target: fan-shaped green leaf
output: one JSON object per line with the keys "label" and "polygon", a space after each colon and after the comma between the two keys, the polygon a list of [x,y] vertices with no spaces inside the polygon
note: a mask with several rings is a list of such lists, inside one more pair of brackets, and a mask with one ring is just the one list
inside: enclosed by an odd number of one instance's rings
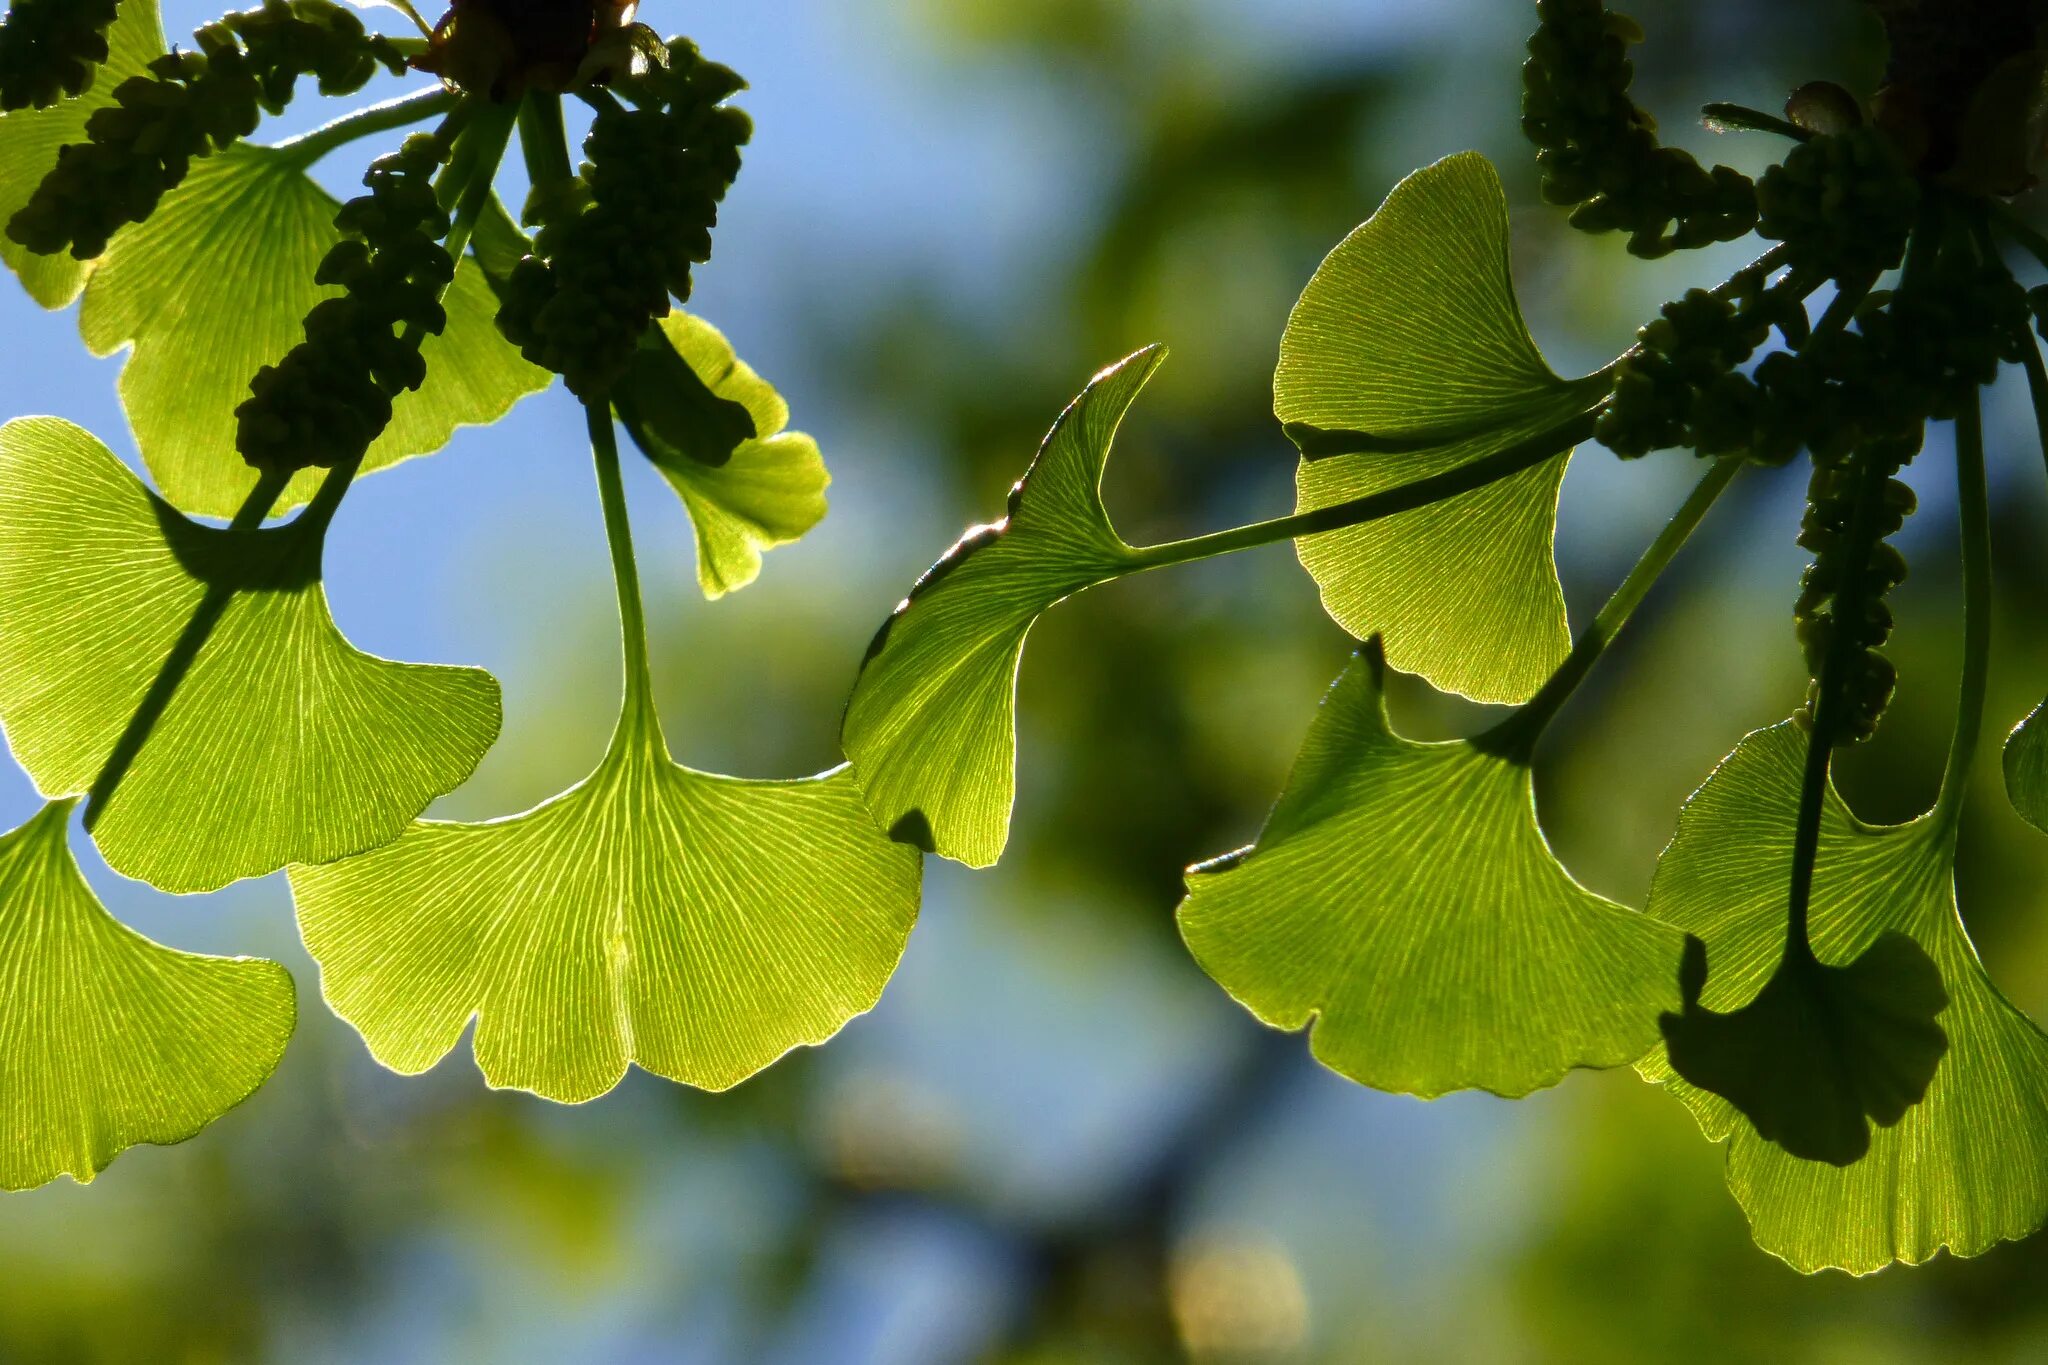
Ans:
{"label": "fan-shaped green leaf", "polygon": [[[1289,318],[1275,382],[1275,411],[1305,454],[1298,476],[1298,507],[1312,511],[1453,469],[1558,427],[1597,404],[1610,386],[1605,374],[1564,381],[1549,370],[1522,323],[1509,270],[1507,209],[1498,177],[1483,156],[1465,152],[1418,171],[1397,186],[1379,210],[1324,260]],[[1358,637],[1382,634],[1390,665],[1479,700],[1516,703],[1533,695],[1564,656],[1571,643],[1552,552],[1557,497],[1571,443],[1562,440],[1556,458],[1472,492],[1383,520],[1301,539],[1298,551],[1332,617]]]}
{"label": "fan-shaped green leaf", "polygon": [[[80,318],[82,335],[96,355],[134,347],[119,381],[121,396],[145,460],[167,500],[193,515],[232,516],[253,487],[258,475],[235,452],[235,411],[259,367],[280,360],[302,337],[302,320],[313,305],[339,290],[314,283],[316,270],[338,235],[332,225],[339,204],[310,178],[293,151],[241,145],[199,162],[147,221],[117,234],[87,286]],[[441,448],[460,425],[494,422],[521,397],[547,386],[548,373],[525,362],[495,331],[496,300],[473,261],[465,261],[446,297],[447,329],[423,344],[429,375],[421,390],[398,397],[391,426],[371,448],[361,468],[368,472]],[[323,472],[307,469],[292,482],[278,507],[297,506],[311,497]]]}
{"label": "fan-shaped green leaf", "polygon": [[[97,801],[88,821],[102,852],[117,870],[174,892],[204,890],[296,862],[328,861],[394,838],[429,801],[465,780],[495,737],[500,721],[498,685],[482,670],[398,664],[361,653],[335,629],[319,577],[326,517],[310,515],[276,530],[217,530],[189,522],[154,496],[90,434],[62,421],[36,417],[0,427],[0,698],[0,716],[16,756],[46,796],[92,791],[118,748],[127,766],[109,798]],[[176,686],[137,752],[125,753],[132,720],[175,658]],[[193,655],[194,617],[214,622]]]}
{"label": "fan-shaped green leaf", "polygon": [[1004,847],[1015,787],[1015,681],[1025,640],[1039,615],[1063,598],[1133,568],[1133,552],[1113,531],[1099,493],[1102,474],[1118,425],[1166,352],[1153,346],[1101,372],[1057,421],[1023,480],[1013,489],[1005,519],[970,531],[918,582],[871,644],[843,723],[843,742],[876,819],[896,837],[978,868],[994,864]]}
{"label": "fan-shaped green leaf", "polygon": [[295,1023],[292,979],[280,965],[266,961],[201,957],[167,949],[123,927],[96,901],[73,860],[65,839],[72,799],[53,803],[0,842],[0,1044],[0,1189],[29,1189],[68,1174],[85,1183],[131,1145],[183,1142],[249,1096],[274,1071]]}
{"label": "fan-shaped green leaf", "polygon": [[[1950,1045],[1921,1101],[1892,1126],[1872,1132],[1868,1154],[1847,1167],[1800,1159],[1758,1136],[1732,1105],[1675,1077],[1661,1048],[1640,1065],[1647,1078],[1665,1083],[1692,1109],[1709,1138],[1729,1141],[1727,1178],[1760,1246],[1805,1272],[1830,1267],[1866,1274],[1894,1261],[1918,1263],[1944,1248],[1968,1256],[2038,1228],[2048,1214],[2048,1039],[1991,983],[1957,914],[1953,886],[1955,826],[1933,815],[1896,828],[1865,826],[1831,793],[1825,816],[1810,913],[1814,953],[1827,964],[1851,962],[1889,932],[1910,935],[1935,962],[1950,1002],[1939,1018]],[[1652,885],[1650,912],[1705,941],[1711,971],[1700,998],[1710,1008],[1733,1011],[1756,997],[1777,967],[1785,936],[1785,908],[1804,747],[1804,734],[1788,723],[1751,734],[1689,802]]]}
{"label": "fan-shaped green leaf", "polygon": [[789,409],[776,390],[739,359],[728,341],[713,325],[677,309],[646,335],[616,396],[616,406],[635,442],[685,503],[697,537],[699,585],[712,600],[751,584],[760,573],[763,551],[796,541],[826,515],[829,477],[815,440],[787,430]]}
{"label": "fan-shaped green leaf", "polygon": [[2044,702],[2011,734],[2004,751],[2004,770],[2009,797],[2019,814],[2038,830],[2048,834],[2048,702]]}
{"label": "fan-shaped green leaf", "polygon": [[1527,764],[1468,742],[1418,744],[1392,734],[1383,705],[1383,659],[1369,643],[1325,699],[1285,790],[1254,846],[1191,871],[1178,919],[1183,937],[1202,968],[1264,1022],[1287,1030],[1310,1026],[1313,1055],[1336,1071],[1373,1087],[1429,1097],[1469,1087],[1515,1097],[1557,1082],[1572,1068],[1622,1065],[1638,1059],[1657,1041],[1659,1012],[1679,1005],[1680,935],[1582,888],[1555,859],[1538,825]]}
{"label": "fan-shaped green leaf", "polygon": [[615,1087],[630,1064],[703,1089],[729,1089],[796,1046],[821,1043],[879,998],[916,920],[920,857],[877,832],[846,769],[798,782],[752,782],[705,775],[673,764],[654,721],[629,709],[602,764],[588,780],[527,814],[488,824],[418,823],[399,841],[348,862],[291,871],[301,927],[332,1009],[359,1030],[380,1062],[403,1073],[421,1073],[453,1049],[473,1017],[477,1061],[489,1083],[571,1103],[591,1099]]}
{"label": "fan-shaped green leaf", "polygon": [[95,110],[114,104],[114,91],[125,78],[143,73],[148,63],[165,52],[157,0],[124,0],[108,33],[109,57],[86,93],[42,110],[27,109],[0,115],[0,260],[15,272],[30,295],[45,309],[63,308],[77,297],[93,267],[68,255],[38,256],[5,235],[4,226],[26,203],[57,160],[60,147],[84,140],[84,125]]}

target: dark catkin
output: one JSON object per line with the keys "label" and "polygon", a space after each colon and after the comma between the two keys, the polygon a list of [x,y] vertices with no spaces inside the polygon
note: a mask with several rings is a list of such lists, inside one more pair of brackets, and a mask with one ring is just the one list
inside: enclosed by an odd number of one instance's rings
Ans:
{"label": "dark catkin", "polygon": [[289,101],[300,76],[314,76],[323,95],[352,94],[381,70],[402,71],[405,58],[384,37],[368,33],[355,13],[331,0],[267,0],[261,8],[230,14],[194,33],[196,50],[173,52],[151,62],[148,75],[131,77],[114,90],[115,103],[94,112],[85,125],[86,141],[63,147],[56,164],[7,225],[8,236],[33,252],[93,259],[102,253],[115,230],[147,218],[164,195],[183,181],[192,162],[252,134],[264,113],[279,113]]}
{"label": "dark catkin", "polygon": [[619,84],[629,104],[603,97],[585,145],[581,178],[535,202],[540,225],[535,253],[518,263],[504,291],[498,326],[531,362],[563,375],[570,390],[586,400],[600,399],[621,376],[648,324],[668,314],[671,298],[688,300],[694,266],[709,260],[719,205],[739,172],[741,150],[752,133],[747,115],[724,102],[745,85],[729,68],[704,60],[691,43],[672,44],[668,65]]}
{"label": "dark catkin", "polygon": [[251,382],[251,396],[237,410],[237,448],[250,465],[270,469],[329,467],[361,458],[391,420],[393,395],[418,388],[427,374],[420,342],[447,325],[440,297],[453,278],[456,264],[443,243],[452,226],[432,183],[450,153],[443,137],[416,133],[397,152],[375,161],[364,180],[370,192],[345,203],[335,222],[346,238],[332,247],[319,268],[318,283],[341,286],[345,293],[318,303],[305,320],[304,339],[276,365],[265,366]]}
{"label": "dark catkin", "polygon": [[1660,144],[1653,119],[1629,97],[1634,72],[1627,49],[1643,36],[1633,19],[1607,10],[1599,0],[1538,0],[1539,26],[1528,42],[1529,57],[1524,66],[1523,132],[1537,149],[1542,195],[1548,203],[1572,208],[1571,224],[1587,232],[1627,232],[1629,252],[1646,259],[1742,237],[1756,226],[1756,188],[1747,177],[1726,166],[1704,167],[1687,152]]}
{"label": "dark catkin", "polygon": [[1769,169],[1757,184],[1758,234],[1786,244],[1788,262],[1797,268],[1842,281],[1866,280],[1899,265],[1919,208],[1920,188],[1881,131],[1860,127],[1840,134],[1817,136],[1792,148],[1782,163]]}
{"label": "dark catkin", "polygon": [[1799,544],[1816,555],[1805,574],[1795,612],[1796,629],[1812,682],[1800,719],[1809,726],[1823,704],[1822,687],[1834,690],[1840,699],[1832,741],[1838,746],[1860,742],[1874,735],[1896,691],[1897,672],[1880,650],[1888,642],[1895,620],[1885,597],[1907,577],[1906,559],[1889,541],[1917,507],[1914,493],[1893,476],[1919,452],[1919,429],[1913,433],[1870,443],[1840,462],[1816,459]]}
{"label": "dark catkin", "polygon": [[0,27],[0,111],[50,107],[61,99],[84,94],[110,54],[107,33],[117,16],[119,0],[13,0]]}

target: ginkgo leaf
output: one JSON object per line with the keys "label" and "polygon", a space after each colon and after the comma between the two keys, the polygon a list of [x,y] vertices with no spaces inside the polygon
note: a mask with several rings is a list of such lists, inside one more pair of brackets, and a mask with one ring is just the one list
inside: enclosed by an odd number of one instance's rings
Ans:
{"label": "ginkgo leaf", "polygon": [[93,267],[66,254],[45,256],[32,253],[4,233],[5,226],[26,203],[57,160],[61,146],[84,141],[84,126],[94,111],[114,104],[114,92],[125,78],[145,73],[148,63],[165,52],[157,0],[124,0],[108,33],[109,57],[86,92],[42,110],[26,109],[0,115],[0,259],[15,272],[32,298],[44,308],[61,309],[76,299]]}
{"label": "ginkgo leaf", "polygon": [[[1610,385],[1604,373],[1566,382],[1549,370],[1522,323],[1509,272],[1506,197],[1489,162],[1465,152],[1413,173],[1322,263],[1289,318],[1275,381],[1275,411],[1305,455],[1298,474],[1298,506],[1308,512],[1450,470],[1558,428],[1597,405]],[[1333,619],[1360,638],[1380,634],[1391,666],[1477,700],[1519,703],[1534,694],[1569,650],[1570,638],[1553,553],[1557,496],[1573,441],[1566,435],[1550,460],[1468,493],[1386,519],[1301,539],[1297,548]]]}
{"label": "ginkgo leaf", "polygon": [[54,802],[0,841],[0,1043],[0,1190],[38,1187],[68,1173],[83,1184],[130,1146],[185,1141],[253,1093],[275,1069],[295,1024],[296,1002],[290,975],[275,962],[197,956],[165,948],[120,925],[93,896],[70,853],[65,833],[74,800]]}
{"label": "ginkgo leaf", "polygon": [[2048,834],[2048,702],[2043,702],[2010,736],[2005,747],[2003,762],[2008,794],[2017,812],[2037,830]]}
{"label": "ginkgo leaf", "polygon": [[697,537],[699,586],[711,600],[751,584],[760,575],[763,551],[798,540],[821,521],[827,510],[825,491],[831,481],[815,440],[788,430],[789,409],[776,390],[739,359],[725,337],[709,323],[676,309],[644,338],[615,396],[616,407],[634,441],[685,503]]}
{"label": "ginkgo leaf", "polygon": [[[1918,1264],[1944,1248],[1966,1257],[2035,1230],[2048,1216],[2048,1038],[1992,985],[1961,922],[1954,897],[1955,824],[1939,814],[1894,827],[1866,826],[1831,792],[1824,817],[1809,920],[1812,949],[1825,964],[1852,962],[1889,932],[1908,935],[1934,960],[1949,1002],[1939,1019],[1949,1046],[1922,1098],[1894,1124],[1872,1132],[1868,1153],[1848,1167],[1799,1159],[1758,1135],[1729,1102],[1678,1079],[1660,1048],[1639,1067],[1647,1078],[1663,1082],[1691,1108],[1709,1139],[1728,1141],[1727,1177],[1760,1246],[1804,1272],[1833,1267],[1864,1274],[1895,1261]],[[1789,722],[1749,735],[1689,802],[1653,881],[1649,913],[1702,939],[1712,968],[1700,997],[1711,1009],[1737,1010],[1763,990],[1781,955],[1805,737]]]}
{"label": "ginkgo leaf", "polygon": [[[89,433],[56,419],[32,418],[0,427],[0,702],[0,717],[15,755],[46,797],[92,792],[117,753],[120,775],[109,796],[97,792],[87,823],[111,866],[168,891],[203,891],[296,862],[325,862],[395,838],[430,800],[464,782],[496,736],[501,716],[497,682],[481,670],[400,664],[359,652],[335,628],[319,576],[328,505],[275,530],[220,530],[189,522],[153,495]],[[147,698],[162,707],[135,750],[134,719]]]}
{"label": "ginkgo leaf", "polygon": [[1154,346],[1100,372],[1057,421],[1024,478],[1012,492],[1004,520],[969,531],[914,587],[871,643],[843,722],[842,741],[877,821],[894,836],[977,868],[994,864],[1004,848],[1015,787],[1015,683],[1025,639],[1041,613],[1075,592],[1131,570],[1136,557],[1111,526],[1099,492],[1102,473],[1119,424],[1166,353]]}
{"label": "ginkgo leaf", "polygon": [[489,1084],[581,1103],[613,1089],[630,1064],[709,1091],[731,1088],[796,1046],[820,1044],[875,1003],[900,958],[917,915],[921,859],[874,828],[847,769],[795,782],[757,782],[705,775],[673,763],[650,711],[629,704],[604,761],[587,781],[526,814],[486,824],[418,823],[401,840],[353,860],[291,872],[301,929],[331,1008],[359,1031],[378,1060],[404,1074],[423,1072],[452,1050],[474,1017],[476,1060]]}
{"label": "ginkgo leaf", "polygon": [[1553,1084],[1573,1068],[1622,1066],[1638,1059],[1657,1042],[1659,1014],[1679,1007],[1680,934],[1581,887],[1555,858],[1537,822],[1531,771],[1524,760],[1471,742],[1415,743],[1392,733],[1383,700],[1383,657],[1370,641],[1326,697],[1287,785],[1255,845],[1190,871],[1178,920],[1183,938],[1202,969],[1265,1023],[1288,1031],[1309,1027],[1312,1053],[1332,1069],[1375,1088],[1430,1097],[1470,1087],[1514,1097]]}
{"label": "ginkgo leaf", "polygon": [[[257,473],[235,452],[236,411],[259,367],[280,360],[302,338],[305,313],[339,289],[314,283],[321,260],[339,236],[332,224],[339,204],[310,178],[293,150],[239,145],[199,162],[149,219],[117,234],[86,287],[79,323],[88,348],[102,356],[133,346],[120,378],[120,394],[145,461],[167,501],[192,515],[232,516],[257,482]],[[447,328],[423,343],[428,378],[420,390],[398,396],[391,426],[371,448],[361,467],[366,473],[441,448],[460,425],[495,422],[521,397],[545,388],[551,376],[523,359],[495,330],[496,299],[473,262],[465,261],[446,297]],[[277,506],[282,510],[308,501],[324,472],[310,468],[296,477]]]}

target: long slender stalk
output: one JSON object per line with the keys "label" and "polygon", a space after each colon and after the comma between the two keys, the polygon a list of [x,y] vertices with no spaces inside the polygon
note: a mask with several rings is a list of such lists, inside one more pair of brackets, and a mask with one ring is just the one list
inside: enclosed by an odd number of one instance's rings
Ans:
{"label": "long slender stalk", "polygon": [[1957,717],[1935,817],[1952,824],[1960,817],[1983,728],[1991,651],[1992,584],[1989,507],[1980,399],[1974,390],[1957,415],[1956,436],[1962,570],[1964,593],[1964,647]]}
{"label": "long slender stalk", "polygon": [[389,99],[345,114],[320,127],[274,144],[274,150],[288,152],[302,166],[309,166],[340,147],[379,133],[410,126],[454,109],[462,97],[460,93],[440,86]]}
{"label": "long slender stalk", "polygon": [[527,95],[519,110],[518,123],[522,154],[533,188],[538,189],[571,179],[574,175],[569,152],[560,94],[535,90]]}
{"label": "long slender stalk", "polygon": [[1740,456],[1720,458],[1705,474],[1576,642],[1564,662],[1533,698],[1504,722],[1474,742],[1479,747],[1527,762],[1539,738],[1577,688],[1584,682],[1615,638],[1621,633],[1653,587],[1743,467]]}
{"label": "long slender stalk", "polygon": [[585,406],[618,602],[625,672],[624,701],[621,723],[622,736],[630,726],[652,727],[656,724],[643,597],[632,542],[615,429],[608,405]]}
{"label": "long slender stalk", "polygon": [[1328,507],[1196,537],[1132,551],[1130,573],[1190,562],[1377,520],[1481,488],[1548,460],[1591,437],[1597,412],[1587,412],[1481,459],[1459,467]]}
{"label": "long slender stalk", "polygon": [[[1850,469],[1855,491],[1843,556],[1851,568],[1836,592],[1832,609],[1834,628],[1818,675],[1794,834],[1786,927],[1786,962],[1817,963],[1810,939],[1810,914],[1813,882],[1817,866],[1821,825],[1830,786],[1833,751],[1840,736],[1848,700],[1847,676],[1863,648],[1847,625],[1862,614],[1867,599],[1869,562],[1875,547],[1884,489],[1891,472],[1876,466],[1877,454],[1867,448],[1851,456]],[[1911,290],[1920,284],[1938,249],[1941,230],[1939,203],[1927,204],[1909,242],[1900,290]]]}

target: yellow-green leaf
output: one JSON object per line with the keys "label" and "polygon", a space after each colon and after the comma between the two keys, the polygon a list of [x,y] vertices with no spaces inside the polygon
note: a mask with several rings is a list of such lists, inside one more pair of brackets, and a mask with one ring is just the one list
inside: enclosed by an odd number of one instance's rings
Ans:
{"label": "yellow-green leaf", "polygon": [[775,389],[742,361],[715,326],[676,309],[645,337],[616,396],[617,407],[636,443],[684,502],[696,533],[700,587],[713,600],[751,584],[761,572],[763,552],[798,540],[824,518],[830,479],[816,442],[807,435],[786,431],[790,410]]}
{"label": "yellow-green leaf", "polygon": [[[233,516],[258,478],[236,452],[234,415],[259,367],[280,360],[302,338],[304,314],[339,290],[314,283],[320,261],[339,236],[332,224],[339,204],[309,177],[293,151],[239,145],[199,162],[149,219],[117,234],[86,288],[79,324],[88,347],[100,356],[133,346],[120,379],[120,395],[145,460],[165,499],[191,515]],[[447,329],[422,345],[429,376],[420,390],[397,397],[392,425],[367,453],[362,469],[372,471],[442,448],[458,426],[495,422],[520,398],[547,386],[549,375],[524,361],[495,330],[496,300],[474,262],[466,259],[446,297]],[[292,482],[278,507],[295,507],[311,498],[322,471],[306,470]]]}
{"label": "yellow-green leaf", "polygon": [[[1316,510],[1457,468],[1549,431],[1597,404],[1609,386],[1604,374],[1566,382],[1547,367],[1521,320],[1509,270],[1507,204],[1497,176],[1483,156],[1465,152],[1413,173],[1320,266],[1289,318],[1275,382],[1275,411],[1306,455],[1297,474],[1299,510]],[[1381,634],[1391,666],[1477,700],[1518,703],[1534,694],[1565,655],[1571,643],[1552,551],[1558,490],[1570,455],[1568,441],[1553,459],[1471,492],[1393,517],[1302,539],[1297,548],[1332,617],[1359,638]]]}
{"label": "yellow-green leaf", "polygon": [[474,1018],[476,1059],[488,1083],[566,1102],[587,1101],[615,1087],[630,1064],[711,1091],[734,1086],[796,1046],[819,1044],[876,1001],[900,958],[918,911],[920,857],[877,832],[846,769],[796,782],[753,782],[702,774],[672,763],[652,716],[629,707],[604,761],[587,781],[526,814],[487,824],[418,823],[399,841],[348,862],[291,871],[303,939],[321,970],[324,996],[386,1066],[408,1074],[424,1071],[452,1050]]}
{"label": "yellow-green leaf", "polygon": [[0,427],[0,699],[0,716],[15,754],[45,796],[91,792],[183,640],[189,649],[195,615],[214,620],[112,793],[89,812],[89,827],[111,866],[169,891],[207,890],[295,862],[325,862],[395,838],[429,801],[465,781],[496,736],[501,717],[497,684],[482,670],[399,664],[359,652],[337,631],[319,578],[325,519],[308,515],[277,530],[217,530],[188,521],[152,494],[89,433],[56,419],[32,418]]}
{"label": "yellow-green leaf", "polygon": [[66,1174],[87,1183],[122,1151],[138,1144],[170,1144],[188,1139],[253,1093],[275,1069],[294,1026],[296,1007],[291,977],[275,962],[187,955],[159,945],[118,924],[92,894],[67,848],[66,829],[74,800],[53,802],[28,823],[0,838],[0,1060],[0,1189],[33,1189]]}
{"label": "yellow-green leaf", "polygon": [[1538,825],[1527,763],[1472,742],[1416,743],[1393,734],[1383,705],[1383,659],[1369,642],[1326,697],[1284,792],[1255,845],[1190,871],[1178,920],[1184,940],[1205,971],[1264,1022],[1289,1031],[1309,1027],[1312,1053],[1332,1069],[1375,1088],[1430,1097],[1470,1087],[1516,1097],[1555,1083],[1574,1067],[1612,1067],[1636,1061],[1657,1042],[1659,1013],[1679,1007],[1680,934],[1581,887],[1557,861]]}
{"label": "yellow-green leaf", "polygon": [[[1943,1248],[1965,1257],[2034,1231],[2048,1216],[2048,1038],[1992,984],[1959,917],[1954,894],[1955,823],[1936,814],[1893,828],[1866,825],[1829,793],[1809,913],[1812,945],[1822,963],[1852,962],[1889,932],[1908,935],[1934,960],[1950,1003],[1939,1017],[1949,1045],[1923,1097],[1893,1125],[1872,1131],[1868,1153],[1847,1167],[1800,1159],[1759,1136],[1730,1103],[1675,1077],[1661,1048],[1640,1064],[1645,1077],[1664,1082],[1694,1113],[1709,1138],[1728,1143],[1727,1178],[1760,1246],[1804,1272],[1832,1267],[1865,1274],[1892,1262],[1921,1263]],[[1782,949],[1805,736],[1787,722],[1749,736],[1690,801],[1653,882],[1649,913],[1704,940],[1711,970],[1700,998],[1711,1009],[1734,1011],[1755,998],[1775,971]]]}
{"label": "yellow-green leaf", "polygon": [[1004,520],[972,529],[918,582],[871,644],[844,719],[842,740],[877,821],[894,836],[977,868],[994,864],[1004,848],[1015,790],[1015,682],[1027,633],[1044,610],[1085,587],[1106,581],[1133,567],[1133,552],[1112,529],[1099,492],[1102,473],[1118,426],[1166,352],[1153,346],[1099,373],[1056,423],[1023,480],[1014,488]]}

